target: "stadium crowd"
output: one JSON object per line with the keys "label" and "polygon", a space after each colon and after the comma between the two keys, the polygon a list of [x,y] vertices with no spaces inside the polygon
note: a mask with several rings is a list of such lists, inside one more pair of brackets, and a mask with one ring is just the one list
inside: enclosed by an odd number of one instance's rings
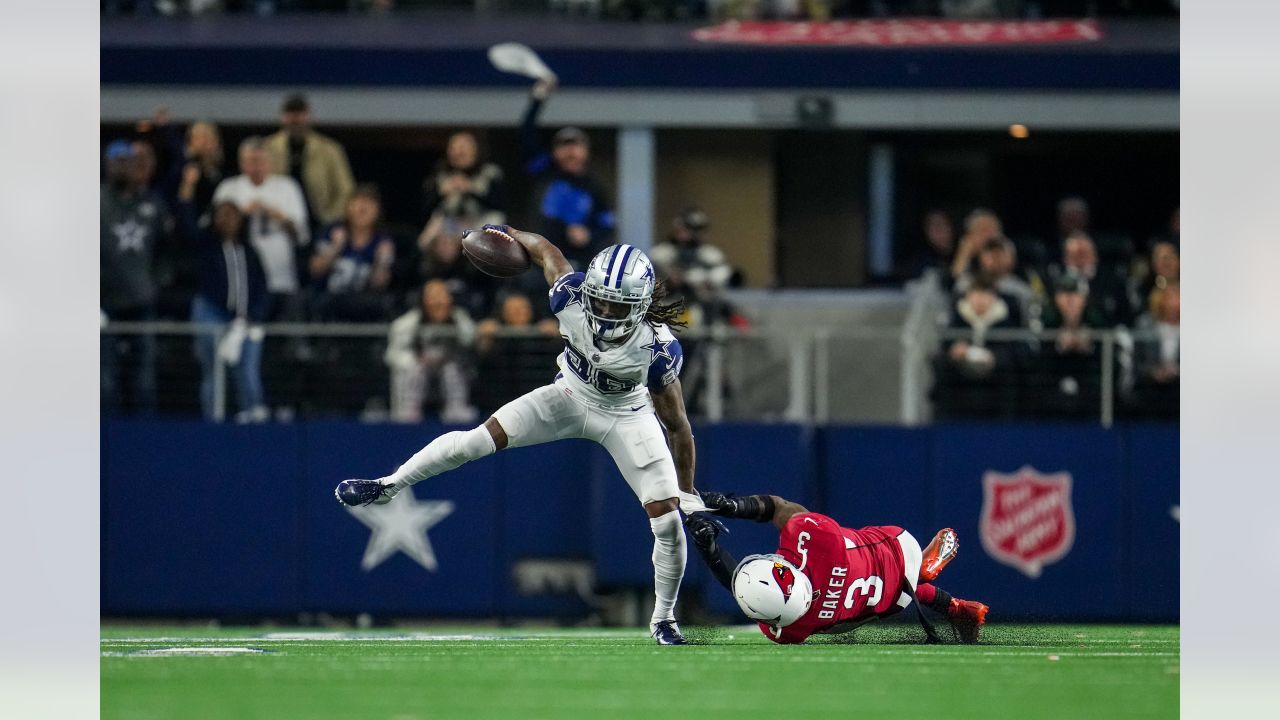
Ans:
{"label": "stadium crowd", "polygon": [[944,341],[935,359],[934,405],[939,417],[1097,417],[1101,400],[1104,354],[1099,331],[1114,331],[1115,343],[1110,354],[1119,414],[1140,417],[1177,417],[1179,393],[1180,229],[1178,209],[1172,211],[1166,234],[1138,243],[1126,235],[1093,229],[1087,200],[1073,195],[1059,200],[1055,227],[1047,239],[1031,236],[1014,241],[1005,236],[1000,218],[991,210],[976,208],[964,218],[959,238],[948,214],[937,209],[925,213],[918,252],[905,267],[905,275],[923,275],[950,294],[950,310],[941,320]]}
{"label": "stadium crowd", "polygon": [[[422,185],[423,210],[416,238],[392,235],[383,219],[379,186],[353,176],[343,145],[315,129],[305,96],[285,98],[277,133],[242,140],[231,164],[213,124],[196,121],[182,131],[163,113],[139,123],[133,135],[106,146],[101,212],[102,412],[168,411],[188,405],[157,397],[157,375],[180,374],[194,344],[200,412],[215,418],[218,368],[230,368],[236,393],[235,419],[244,422],[328,413],[408,421],[431,417],[466,423],[542,382],[559,349],[558,330],[542,299],[546,285],[537,272],[501,281],[481,273],[462,254],[460,238],[465,229],[508,221],[507,170],[484,158],[474,134],[456,131]],[[1087,200],[1070,196],[1059,203],[1055,227],[1044,237],[1009,239],[994,211],[978,208],[968,213],[958,234],[951,215],[936,209],[923,216],[923,239],[899,273],[904,279],[927,275],[953,297],[935,362],[934,399],[938,417],[1097,417],[1104,354],[1098,330],[1119,330],[1111,357],[1121,414],[1176,416],[1178,396],[1179,242],[1176,210],[1166,235],[1144,243],[1092,228]],[[580,128],[560,128],[545,142],[537,121],[554,81],[535,85],[521,123],[522,171],[532,179],[531,213],[515,223],[548,237],[578,269],[616,239],[612,197],[592,171],[590,139]],[[693,327],[748,324],[725,299],[724,290],[742,281],[720,250],[706,240],[710,219],[695,206],[676,216],[667,237],[650,251],[660,275],[688,304],[685,320]],[[310,333],[266,338],[262,325],[268,323],[384,323],[391,328],[381,341]],[[191,321],[206,329],[184,346],[148,333],[116,331],[120,323],[157,320]],[[692,376],[697,376],[698,343],[691,338],[685,348]]]}
{"label": "stadium crowd", "polygon": [[[155,381],[164,357],[153,334],[116,332],[112,324],[161,320],[191,321],[207,328],[196,338],[201,410],[207,419],[215,416],[217,364],[234,368],[238,422],[263,422],[273,415],[264,392],[263,371],[273,373],[274,415],[329,411],[413,421],[428,415],[463,423],[542,383],[559,347],[558,330],[544,303],[545,283],[538,271],[505,281],[482,274],[462,253],[460,238],[466,229],[508,221],[505,170],[482,157],[475,135],[460,131],[449,137],[443,157],[424,181],[422,229],[416,238],[394,238],[383,221],[379,186],[354,179],[343,145],[313,128],[307,98],[295,94],[283,101],[278,132],[241,141],[232,164],[225,158],[217,126],[197,121],[182,131],[163,113],[139,123],[132,136],[108,143],[101,199],[101,280],[103,413],[161,410]],[[544,144],[537,120],[555,82],[536,84],[522,122],[523,169],[534,181],[533,213],[518,224],[549,238],[578,270],[614,240],[613,200],[591,170],[590,138],[580,128],[561,128]],[[671,238],[652,249],[656,269],[686,299],[688,323],[742,322],[719,296],[735,277],[723,253],[702,239],[710,221],[701,210],[691,207],[674,220]],[[384,350],[345,338],[266,338],[261,324],[266,323],[391,323]],[[352,370],[372,365],[388,367],[391,388]],[[328,398],[332,408],[298,407],[309,396]],[[306,393],[306,385],[324,385],[324,393]],[[389,396],[382,409],[368,403]]]}

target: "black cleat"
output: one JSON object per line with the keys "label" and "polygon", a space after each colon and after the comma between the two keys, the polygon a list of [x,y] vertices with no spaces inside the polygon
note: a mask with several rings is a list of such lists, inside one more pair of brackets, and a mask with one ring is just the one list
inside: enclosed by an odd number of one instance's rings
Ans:
{"label": "black cleat", "polygon": [[353,507],[374,504],[384,504],[390,501],[396,493],[392,487],[386,486],[376,480],[356,479],[349,479],[341,482],[335,489],[335,495],[342,504]]}
{"label": "black cleat", "polygon": [[689,644],[687,640],[682,634],[675,620],[666,620],[651,625],[651,634],[656,640],[658,645],[682,645]]}

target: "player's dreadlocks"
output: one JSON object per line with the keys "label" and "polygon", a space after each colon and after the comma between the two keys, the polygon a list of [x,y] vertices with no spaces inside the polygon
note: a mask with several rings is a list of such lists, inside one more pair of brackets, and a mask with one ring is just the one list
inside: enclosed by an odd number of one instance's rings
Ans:
{"label": "player's dreadlocks", "polygon": [[684,328],[687,327],[687,321],[681,319],[686,309],[683,297],[676,297],[672,299],[672,294],[665,280],[657,283],[654,287],[652,301],[643,319],[650,323]]}

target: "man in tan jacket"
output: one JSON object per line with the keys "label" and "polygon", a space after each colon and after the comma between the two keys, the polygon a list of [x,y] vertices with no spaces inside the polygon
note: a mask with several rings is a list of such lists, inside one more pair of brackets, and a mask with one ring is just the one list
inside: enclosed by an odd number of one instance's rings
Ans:
{"label": "man in tan jacket", "polygon": [[302,94],[293,94],[286,99],[282,108],[282,129],[266,139],[266,148],[274,173],[293,177],[304,189],[308,207],[308,215],[319,228],[341,219],[354,186],[354,181],[345,150],[338,142],[311,129],[308,101]]}

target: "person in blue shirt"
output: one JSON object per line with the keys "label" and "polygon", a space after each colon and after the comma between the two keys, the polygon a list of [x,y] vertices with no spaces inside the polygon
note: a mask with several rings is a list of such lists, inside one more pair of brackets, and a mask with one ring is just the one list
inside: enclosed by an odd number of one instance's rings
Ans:
{"label": "person in blue shirt", "polygon": [[537,118],[556,84],[553,78],[535,83],[521,126],[521,138],[526,172],[535,178],[535,231],[549,240],[565,257],[576,271],[582,271],[594,256],[614,242],[615,220],[613,206],[605,189],[589,172],[590,144],[585,132],[575,127],[566,127],[555,132],[549,151],[540,139]]}

